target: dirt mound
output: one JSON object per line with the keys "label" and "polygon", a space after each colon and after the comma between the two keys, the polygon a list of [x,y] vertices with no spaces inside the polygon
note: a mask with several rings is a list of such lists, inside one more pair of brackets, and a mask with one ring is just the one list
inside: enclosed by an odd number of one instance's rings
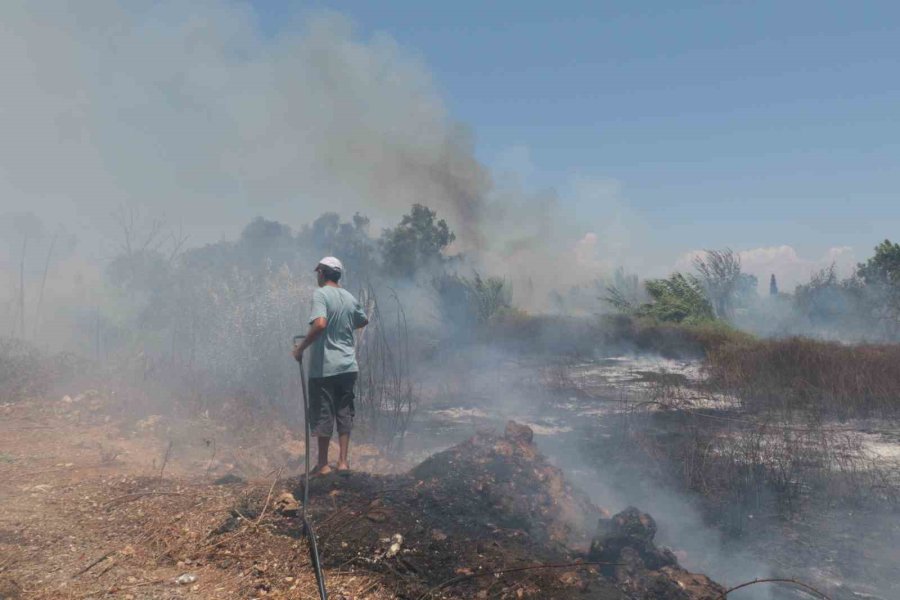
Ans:
{"label": "dirt mound", "polygon": [[567,483],[561,470],[548,463],[532,443],[533,433],[529,428],[510,421],[502,437],[486,433],[478,435],[461,444],[427,459],[409,473],[429,491],[428,497],[435,507],[452,516],[458,524],[479,528],[487,521],[504,528],[521,530],[541,544],[557,543],[584,548],[590,540],[584,535],[604,513],[591,503],[587,496]]}
{"label": "dirt mound", "polygon": [[[353,566],[383,574],[392,594],[402,598],[588,598],[616,600],[632,597],[680,600],[713,598],[722,589],[701,575],[693,575],[679,568],[672,553],[654,547],[655,522],[632,508],[610,519],[582,493],[567,483],[561,471],[548,463],[532,443],[529,429],[511,422],[503,436],[483,432],[461,444],[429,458],[407,474],[399,476],[372,476],[360,474],[313,479],[310,484],[310,511],[317,528],[324,564],[332,568]],[[299,525],[285,517],[282,532],[299,536]],[[295,482],[295,496],[302,497],[303,480]],[[599,521],[599,531],[592,541],[590,533]]]}

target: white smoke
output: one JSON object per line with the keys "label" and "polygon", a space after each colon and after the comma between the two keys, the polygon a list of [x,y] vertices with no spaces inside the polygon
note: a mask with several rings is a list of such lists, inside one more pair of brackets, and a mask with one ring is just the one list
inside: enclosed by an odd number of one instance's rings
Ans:
{"label": "white smoke", "polygon": [[307,223],[327,209],[351,214],[359,210],[391,223],[414,202],[426,203],[445,215],[466,245],[478,244],[476,221],[482,197],[490,185],[485,171],[473,157],[468,135],[450,119],[426,68],[383,33],[362,40],[347,19],[332,13],[317,14],[275,36],[262,34],[253,9],[241,3],[207,0],[189,3],[166,1],[142,5],[102,0],[76,3],[15,1],[4,3],[0,29],[0,47],[5,94],[0,115],[0,191],[5,211],[31,210],[48,223],[64,222],[80,229],[83,239],[108,225],[110,213],[121,204],[139,205],[185,228],[194,241],[213,241],[234,232],[259,213],[290,223]]}

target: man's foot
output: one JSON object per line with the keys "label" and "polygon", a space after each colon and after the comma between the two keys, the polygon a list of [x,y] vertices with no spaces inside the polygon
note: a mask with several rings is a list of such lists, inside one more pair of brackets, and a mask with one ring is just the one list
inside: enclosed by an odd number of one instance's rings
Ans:
{"label": "man's foot", "polygon": [[310,477],[319,476],[323,476],[331,474],[333,470],[328,464],[321,466],[316,466],[310,473]]}
{"label": "man's foot", "polygon": [[350,475],[350,468],[348,463],[344,462],[339,462],[335,470],[340,474],[345,475]]}

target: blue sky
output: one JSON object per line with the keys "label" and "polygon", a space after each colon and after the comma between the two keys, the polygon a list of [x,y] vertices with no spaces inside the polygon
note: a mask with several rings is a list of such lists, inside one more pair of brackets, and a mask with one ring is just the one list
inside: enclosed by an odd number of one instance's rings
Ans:
{"label": "blue sky", "polygon": [[666,253],[729,245],[741,249],[788,244],[811,257],[835,246],[852,246],[860,259],[881,239],[900,235],[900,2],[554,2],[373,2],[299,3],[269,0],[255,4],[263,28],[273,36],[295,16],[328,7],[353,18],[362,37],[384,32],[426,64],[453,117],[472,129],[479,157],[490,166],[507,165],[511,155],[528,187],[559,189],[564,207],[585,223],[605,216],[584,200],[566,195],[573,178],[607,178],[619,182],[621,198]]}

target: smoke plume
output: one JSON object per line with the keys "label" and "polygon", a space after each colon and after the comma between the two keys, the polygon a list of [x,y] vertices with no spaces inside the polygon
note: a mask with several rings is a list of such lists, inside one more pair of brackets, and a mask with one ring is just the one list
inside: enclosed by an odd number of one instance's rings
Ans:
{"label": "smoke plume", "polygon": [[134,4],[109,0],[87,3],[5,3],[0,36],[6,94],[0,114],[0,193],[12,211],[28,209],[47,221],[74,224],[89,247],[96,248],[95,228],[110,236],[110,213],[123,204],[142,206],[188,232],[193,242],[214,241],[224,234],[232,235],[258,213],[291,223],[307,223],[325,210],[368,212],[377,224],[389,217],[392,222],[414,202],[426,203],[447,217],[465,248],[478,248],[480,208],[491,183],[485,169],[474,159],[469,134],[451,120],[425,66],[383,33],[361,38],[347,19],[332,13],[317,13],[274,35],[263,34],[253,9],[245,4],[212,0]]}

